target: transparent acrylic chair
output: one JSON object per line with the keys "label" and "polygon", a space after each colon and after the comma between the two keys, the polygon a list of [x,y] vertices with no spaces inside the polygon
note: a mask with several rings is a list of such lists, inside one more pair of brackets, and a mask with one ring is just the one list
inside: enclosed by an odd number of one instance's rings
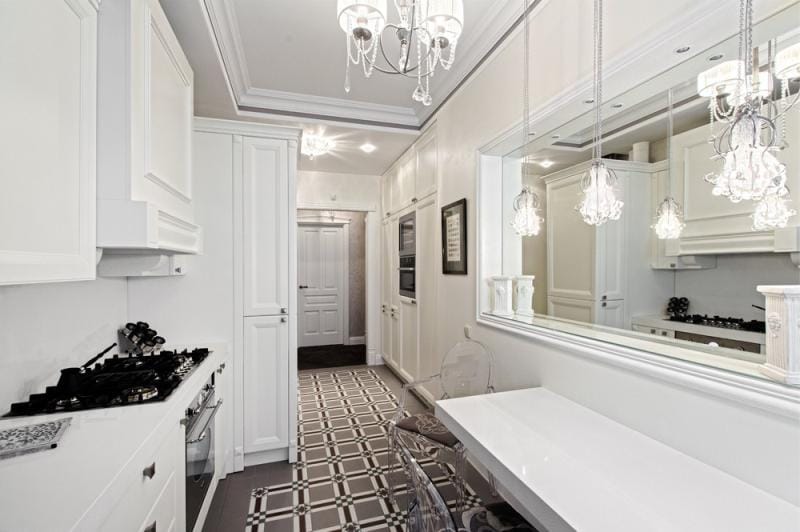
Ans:
{"label": "transparent acrylic chair", "polygon": [[412,532],[455,532],[459,530],[456,525],[446,503],[430,478],[419,464],[408,448],[400,445],[399,450],[401,462],[406,473],[409,487],[408,492],[408,520],[407,531]]}
{"label": "transparent acrylic chair", "polygon": [[[409,391],[424,384],[437,384],[441,389],[441,399],[455,398],[489,393],[493,393],[493,356],[483,344],[473,340],[466,340],[454,345],[445,356],[438,374],[406,384],[402,388],[400,403],[389,428],[388,437],[388,472],[390,477],[395,468],[395,453],[398,446],[407,447],[413,454],[429,456],[441,463],[445,455],[451,457],[454,470],[453,481],[457,491],[457,505],[460,510],[464,508],[466,492],[465,478],[466,468],[466,450],[459,440],[430,412],[406,416],[406,399]],[[394,500],[393,484],[390,479],[389,485],[390,497]]]}

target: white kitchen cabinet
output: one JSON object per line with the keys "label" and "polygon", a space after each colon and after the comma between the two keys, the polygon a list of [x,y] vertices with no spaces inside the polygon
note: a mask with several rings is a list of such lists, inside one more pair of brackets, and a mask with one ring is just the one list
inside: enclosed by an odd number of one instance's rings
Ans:
{"label": "white kitchen cabinet", "polygon": [[105,0],[101,3],[99,24],[97,197],[98,201],[97,245],[110,250],[135,250],[143,252],[198,253],[202,248],[202,230],[194,222],[192,199],[192,162],[193,72],[161,7],[158,0]]}
{"label": "white kitchen cabinet", "polygon": [[5,0],[0,3],[0,59],[0,115],[2,119],[0,130],[0,228],[0,285],[95,279],[95,227],[97,64],[97,5],[93,0]]}
{"label": "white kitchen cabinet", "polygon": [[[667,242],[666,255],[711,255],[740,253],[793,252],[800,251],[800,217],[796,216],[790,220],[789,227],[771,231],[752,231],[752,216],[756,204],[752,201],[732,202],[726,197],[712,195],[713,186],[704,180],[707,174],[720,172],[724,161],[712,158],[714,151],[708,140],[709,131],[707,125],[673,136],[673,169],[675,184],[675,197],[683,203],[686,226],[680,238]],[[787,147],[775,155],[786,165],[789,189],[793,207],[800,206],[800,117],[797,113],[788,113],[786,125]]]}
{"label": "white kitchen cabinet", "polygon": [[290,292],[288,283],[289,255],[289,200],[288,141],[279,139],[244,137],[242,141],[243,188],[244,294],[244,316],[283,314],[288,313]]}
{"label": "white kitchen cabinet", "polygon": [[596,303],[595,301],[584,299],[578,299],[564,298],[556,296],[550,296],[548,299],[548,315],[554,317],[586,323],[594,323],[595,315],[594,311]]}
{"label": "white kitchen cabinet", "polygon": [[418,306],[416,300],[405,297],[400,297],[400,314],[401,318],[400,325],[401,345],[402,355],[399,368],[404,378],[410,381],[419,377],[418,342],[419,320]]}
{"label": "white kitchen cabinet", "polygon": [[391,349],[391,363],[397,368],[401,368],[403,363],[402,340],[402,317],[399,290],[399,216],[394,216],[389,220],[390,246],[391,259],[390,264],[389,274],[391,278],[391,288],[389,296],[390,306],[390,313],[392,320]]}
{"label": "white kitchen cabinet", "polygon": [[391,212],[394,213],[411,205],[415,199],[415,184],[416,164],[414,151],[410,150],[403,155],[396,164],[396,169],[392,181],[391,193],[392,201],[392,207]]}
{"label": "white kitchen cabinet", "polygon": [[381,178],[381,194],[382,216],[384,219],[390,216],[392,209],[392,191],[393,181],[395,174],[394,167]]}
{"label": "white kitchen cabinet", "polygon": [[382,224],[382,243],[381,266],[381,303],[382,353],[384,361],[392,361],[392,356],[393,315],[391,298],[393,277],[392,260],[392,226],[391,222],[387,220]]}
{"label": "white kitchen cabinet", "polygon": [[437,139],[434,131],[428,131],[417,143],[414,150],[416,159],[415,186],[414,197],[420,200],[432,194],[437,190],[438,174],[438,156]]}
{"label": "white kitchen cabinet", "polygon": [[[416,377],[423,378],[438,373],[442,355],[438,352],[437,283],[441,269],[440,225],[439,212],[436,196],[434,195],[421,200],[416,207],[417,246],[416,265],[417,269],[416,286],[416,293],[418,320],[418,372]],[[438,395],[438,390],[431,390],[431,398]]]}
{"label": "white kitchen cabinet", "polygon": [[244,324],[244,380],[243,384],[244,398],[244,450],[246,455],[284,449],[288,447],[289,442],[288,405],[289,383],[289,330],[287,318],[278,316],[245,317]]}

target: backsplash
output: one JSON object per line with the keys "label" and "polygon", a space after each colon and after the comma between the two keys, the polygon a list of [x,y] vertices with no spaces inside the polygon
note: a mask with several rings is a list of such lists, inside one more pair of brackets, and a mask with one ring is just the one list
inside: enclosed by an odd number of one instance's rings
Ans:
{"label": "backsplash", "polygon": [[25,399],[31,393],[42,391],[45,386],[56,382],[61,368],[82,364],[117,339],[116,329],[126,321],[127,309],[126,280],[99,278],[95,281],[0,287],[0,415],[6,413],[11,403]]}
{"label": "backsplash", "polygon": [[718,256],[717,268],[697,271],[687,270],[676,272],[676,295],[688,297],[690,301],[690,313],[738,317],[748,319],[764,319],[764,313],[750,305],[765,306],[764,298],[755,288],[760,285],[800,284],[800,270],[790,260],[787,254],[768,253],[747,255],[726,255]]}

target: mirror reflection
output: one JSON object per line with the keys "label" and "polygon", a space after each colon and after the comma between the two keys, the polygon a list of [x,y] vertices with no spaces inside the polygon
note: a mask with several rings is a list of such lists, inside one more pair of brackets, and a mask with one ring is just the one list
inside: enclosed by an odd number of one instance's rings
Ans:
{"label": "mirror reflection", "polygon": [[[588,335],[614,330],[614,341],[626,345],[645,340],[665,347],[660,352],[671,356],[671,346],[758,363],[764,362],[766,338],[765,298],[759,285],[800,285],[800,91],[800,29],[791,15],[767,22],[758,34],[766,37],[760,45],[746,50],[740,61],[735,37],[603,105],[601,149],[591,111],[553,131],[530,135],[533,140],[503,158],[503,274],[491,281],[516,294],[512,310],[494,307],[493,313],[530,323],[569,330]],[[764,28],[781,30],[765,36]]]}

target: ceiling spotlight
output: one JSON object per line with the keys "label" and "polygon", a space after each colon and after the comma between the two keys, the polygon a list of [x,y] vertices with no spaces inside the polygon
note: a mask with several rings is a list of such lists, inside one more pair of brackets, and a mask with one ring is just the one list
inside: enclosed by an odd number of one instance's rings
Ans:
{"label": "ceiling spotlight", "polygon": [[723,58],[724,56],[724,54],[719,53],[721,54],[716,54],[711,56],[706,59],[711,62],[717,61]]}
{"label": "ceiling spotlight", "polygon": [[673,51],[678,54],[683,54],[688,52],[689,50],[690,52],[691,46],[686,45],[688,46],[682,46],[678,48],[677,48]]}
{"label": "ceiling spotlight", "polygon": [[592,98],[591,98],[584,100],[583,104],[592,104],[596,101]]}
{"label": "ceiling spotlight", "polygon": [[324,155],[331,151],[336,145],[335,141],[318,134],[304,134],[302,138],[301,153],[307,156],[312,160],[319,156]]}
{"label": "ceiling spotlight", "polygon": [[537,161],[536,164],[537,164],[541,167],[546,169],[549,168],[555,164],[553,160],[544,159],[546,160]]}
{"label": "ceiling spotlight", "polygon": [[561,137],[561,135],[559,134],[555,134],[550,137],[553,139],[560,139]]}
{"label": "ceiling spotlight", "polygon": [[373,145],[369,143],[366,143],[362,145],[361,144],[360,149],[365,153],[369,154],[373,152],[377,149],[376,146]]}
{"label": "ceiling spotlight", "polygon": [[611,106],[611,107],[615,109],[619,109],[623,107],[625,105],[622,103],[616,103]]}

